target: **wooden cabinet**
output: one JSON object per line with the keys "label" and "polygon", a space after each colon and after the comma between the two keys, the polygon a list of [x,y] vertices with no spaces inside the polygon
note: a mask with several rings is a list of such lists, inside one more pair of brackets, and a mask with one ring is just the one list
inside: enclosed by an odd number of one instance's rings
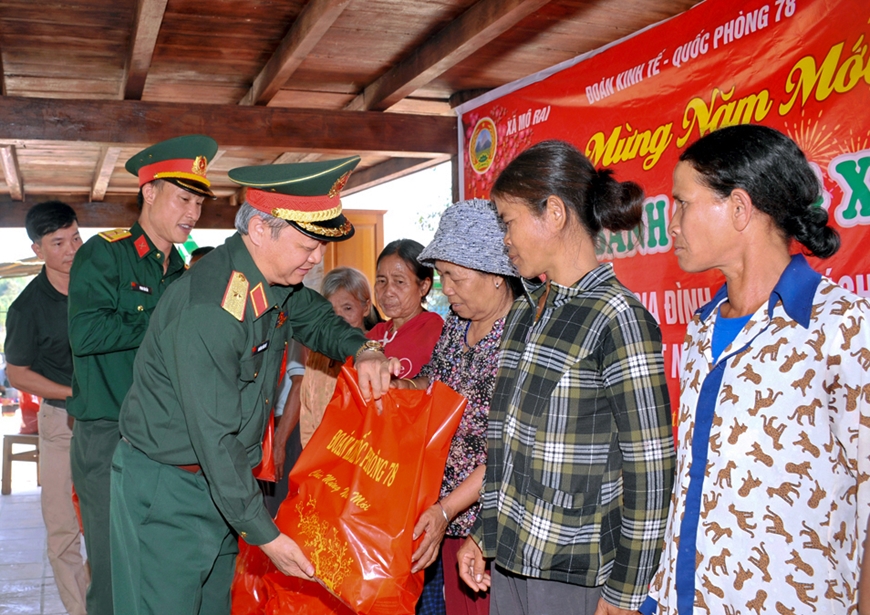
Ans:
{"label": "wooden cabinet", "polygon": [[340,266],[347,266],[356,268],[364,273],[373,287],[376,275],[376,260],[384,246],[384,234],[383,217],[386,212],[382,210],[362,210],[346,209],[342,212],[355,227],[355,234],[351,239],[346,241],[329,243],[323,259],[323,273]]}

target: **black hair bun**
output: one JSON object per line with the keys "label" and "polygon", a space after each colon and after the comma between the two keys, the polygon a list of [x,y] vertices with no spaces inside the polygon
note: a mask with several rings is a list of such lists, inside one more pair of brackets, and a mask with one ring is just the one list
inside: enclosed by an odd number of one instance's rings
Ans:
{"label": "black hair bun", "polygon": [[632,181],[618,182],[612,177],[613,173],[610,169],[599,169],[593,175],[590,182],[588,202],[591,206],[586,208],[588,218],[586,221],[589,228],[598,231],[602,228],[614,231],[630,230],[638,226],[642,220],[644,192],[639,185]]}

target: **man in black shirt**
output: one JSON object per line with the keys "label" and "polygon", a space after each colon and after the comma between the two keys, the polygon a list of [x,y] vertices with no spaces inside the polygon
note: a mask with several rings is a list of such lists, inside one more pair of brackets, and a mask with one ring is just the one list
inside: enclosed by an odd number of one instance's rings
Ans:
{"label": "man in black shirt", "polygon": [[71,207],[57,200],[36,204],[28,211],[25,223],[35,254],[46,263],[41,272],[22,292],[9,308],[7,319],[6,355],[8,381],[16,388],[43,398],[38,415],[42,512],[47,532],[47,551],[61,599],[70,615],[86,615],[85,596],[89,577],[80,553],[81,535],[71,497],[72,489],[70,458],[71,419],[66,413],[66,398],[70,396],[73,367],[67,325],[67,299],[70,269],[76,252],[82,244],[75,213]]}

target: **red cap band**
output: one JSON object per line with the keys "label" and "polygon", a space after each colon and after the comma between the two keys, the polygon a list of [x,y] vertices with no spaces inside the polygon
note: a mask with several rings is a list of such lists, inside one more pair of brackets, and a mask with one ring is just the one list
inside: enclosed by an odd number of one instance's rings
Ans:
{"label": "red cap band", "polygon": [[208,187],[210,183],[205,176],[207,169],[207,159],[203,156],[199,156],[195,159],[186,158],[165,160],[141,167],[138,171],[139,186],[157,179],[170,178],[186,179],[198,182]]}
{"label": "red cap band", "polygon": [[253,208],[276,217],[297,222],[317,222],[332,219],[342,212],[340,200],[329,195],[309,196],[299,196],[268,192],[249,187],[247,191],[246,200]]}

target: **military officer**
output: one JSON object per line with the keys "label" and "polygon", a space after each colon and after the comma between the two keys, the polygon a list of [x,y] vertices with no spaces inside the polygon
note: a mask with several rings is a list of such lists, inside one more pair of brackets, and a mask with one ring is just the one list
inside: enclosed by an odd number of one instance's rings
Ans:
{"label": "military officer", "polygon": [[351,223],[342,215],[339,193],[359,157],[331,161],[243,168],[230,170],[230,178],[250,188],[234,222],[238,231],[167,291],[155,311],[136,360],[133,384],[121,410],[121,441],[113,460],[111,534],[115,605],[130,614],[228,614],[238,535],[261,548],[282,572],[310,579],[314,569],[291,538],[279,532],[266,507],[251,471],[261,460],[263,435],[275,395],[282,355],[290,337],[339,361],[354,356],[362,390],[375,399],[388,389],[391,372],[397,374],[401,365],[385,357],[378,346],[335,315],[328,301],[301,284],[306,273],[321,261],[327,242],[346,240],[354,233]]}
{"label": "military officer", "polygon": [[89,239],[78,251],[71,270],[69,289],[69,334],[75,372],[67,412],[75,418],[71,450],[72,481],[79,496],[86,548],[92,575],[87,595],[87,612],[91,615],[113,614],[109,536],[110,461],[120,438],[118,412],[132,382],[134,357],[146,331],[151,314],[161,295],[184,271],[184,261],[172,244],[184,242],[199,218],[203,199],[213,196],[206,174],[207,164],[217,151],[217,143],[207,136],[193,135],[166,140],[139,152],[126,163],[126,169],[139,179],[139,221],[128,230],[111,231]]}

